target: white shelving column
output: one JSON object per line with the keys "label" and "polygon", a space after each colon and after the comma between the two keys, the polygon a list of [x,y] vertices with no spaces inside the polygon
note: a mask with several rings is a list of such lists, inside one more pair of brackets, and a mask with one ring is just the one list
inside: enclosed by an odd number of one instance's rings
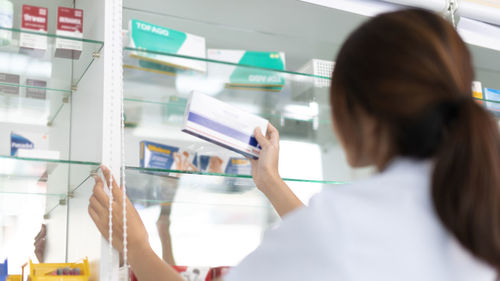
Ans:
{"label": "white shelving column", "polygon": [[[118,182],[120,178],[121,156],[121,109],[123,85],[122,74],[122,45],[121,0],[80,0],[76,2],[76,7],[84,10],[86,33],[88,38],[104,41],[104,47],[99,56],[80,83],[76,92],[73,97],[72,108],[72,144],[71,155],[73,159],[92,161],[99,161],[111,168],[113,174]],[[75,246],[76,243],[71,243],[71,249],[70,260],[82,254],[88,255],[91,263],[91,271],[94,278],[103,281],[118,280],[119,256],[117,250],[110,251],[109,243],[103,237],[99,238],[95,235],[88,235],[90,231],[97,231],[87,214],[88,199],[72,202],[74,211],[70,216],[70,224],[72,224],[72,231],[69,238],[74,240],[82,238],[82,243]],[[83,188],[86,196],[90,194],[93,181],[90,185]],[[95,245],[101,244],[100,251],[95,249]],[[82,220],[75,222],[76,216],[81,216]],[[82,234],[76,234],[80,228]],[[83,250],[77,248],[87,248]]]}

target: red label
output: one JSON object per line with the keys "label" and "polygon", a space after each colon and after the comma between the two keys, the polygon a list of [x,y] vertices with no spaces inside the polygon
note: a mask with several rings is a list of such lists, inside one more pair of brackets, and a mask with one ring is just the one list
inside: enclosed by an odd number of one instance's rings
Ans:
{"label": "red label", "polygon": [[83,10],[64,7],[58,7],[58,11],[57,30],[66,31],[72,32],[83,33]]}
{"label": "red label", "polygon": [[27,5],[23,5],[22,10],[22,23],[21,27],[24,29],[47,32],[48,20],[48,8]]}

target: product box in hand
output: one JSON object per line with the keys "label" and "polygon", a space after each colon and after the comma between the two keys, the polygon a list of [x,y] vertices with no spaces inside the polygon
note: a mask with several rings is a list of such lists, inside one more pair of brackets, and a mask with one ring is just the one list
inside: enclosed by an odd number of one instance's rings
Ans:
{"label": "product box in hand", "polygon": [[225,78],[227,87],[234,88],[255,89],[273,91],[280,91],[284,85],[285,81],[281,73],[266,69],[272,69],[280,71],[285,70],[285,54],[282,52],[260,52],[240,50],[208,49],[207,54],[208,59],[233,63],[238,65],[233,65],[214,63],[209,64],[209,72],[215,73]]}
{"label": "product box in hand", "polygon": [[41,33],[47,33],[48,28],[48,9],[44,7],[40,7],[27,5],[22,5],[22,14],[21,27],[22,31],[29,31],[30,33],[25,32],[21,32],[19,44],[20,48],[20,52],[24,53],[28,53],[31,55],[43,55],[47,48],[47,37],[42,35],[33,34],[32,32]]}
{"label": "product box in hand", "polygon": [[[139,64],[139,68],[144,70],[169,74],[174,74],[180,71],[193,71],[206,72],[206,62],[202,60],[188,59],[175,56],[175,55],[194,57],[202,59],[206,58],[205,38],[203,37],[152,24],[144,21],[132,19],[129,23],[129,43],[130,47],[151,52],[132,51],[130,55],[135,58],[140,59]],[[164,55],[159,53],[172,54],[173,56]],[[134,68],[134,66],[126,66],[124,67]]]}
{"label": "product box in hand", "polygon": [[[140,166],[143,168],[148,168],[166,170],[195,171],[197,170],[195,161],[196,159],[196,153],[188,150],[182,150],[178,147],[171,146],[148,141],[140,141]],[[178,177],[176,174],[165,172],[154,172],[154,174],[174,176]]]}
{"label": "product box in hand", "polygon": [[237,108],[231,105],[199,92],[193,92],[190,97],[185,113],[183,127],[182,131],[241,154],[247,157],[257,159],[259,155],[261,148],[254,136],[254,132],[255,128],[259,127],[265,135],[268,124],[267,120]]}
{"label": "product box in hand", "polygon": [[[75,9],[66,7],[58,7],[57,26],[56,35],[60,36],[71,37],[78,39],[83,39],[83,10],[79,9]],[[72,59],[79,59],[83,48],[83,42],[79,40],[73,40],[60,38],[56,38],[56,48],[55,55],[56,57]]]}

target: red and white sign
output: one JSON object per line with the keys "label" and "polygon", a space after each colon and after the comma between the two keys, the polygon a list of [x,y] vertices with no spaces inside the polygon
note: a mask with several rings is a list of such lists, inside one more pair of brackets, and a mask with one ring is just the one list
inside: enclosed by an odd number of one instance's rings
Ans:
{"label": "red and white sign", "polygon": [[83,33],[83,10],[79,9],[75,9],[66,7],[58,7],[57,28],[57,32],[65,31],[65,32],[73,33],[65,36],[77,37],[81,38]]}
{"label": "red and white sign", "polygon": [[[47,33],[48,19],[48,9],[44,7],[40,7],[27,5],[23,5],[22,10],[22,17],[21,26],[22,30],[44,33]],[[47,50],[47,39],[45,36],[28,33],[21,33],[20,38],[20,47],[24,49],[37,50]]]}
{"label": "red and white sign", "polygon": [[23,29],[36,31],[47,32],[48,20],[48,8],[27,5],[23,5],[22,10],[22,23],[21,28]]}
{"label": "red and white sign", "polygon": [[[66,7],[58,7],[57,25],[57,29],[56,34],[62,36],[78,38],[83,38],[83,10],[79,9],[75,9]],[[82,41],[57,38],[56,41],[56,49],[55,56],[64,58],[77,59],[79,58],[83,47]]]}

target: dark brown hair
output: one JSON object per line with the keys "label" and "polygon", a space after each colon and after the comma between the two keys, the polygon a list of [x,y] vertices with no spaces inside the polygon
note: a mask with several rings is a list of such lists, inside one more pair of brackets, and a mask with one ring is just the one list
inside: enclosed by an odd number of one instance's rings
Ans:
{"label": "dark brown hair", "polygon": [[449,230],[465,248],[478,258],[492,266],[500,273],[500,139],[498,126],[494,118],[472,99],[471,87],[474,74],[468,49],[452,25],[434,13],[418,9],[410,9],[380,15],[371,19],[352,33],[342,47],[337,57],[332,79],[331,96],[332,112],[340,138],[359,146],[362,142],[359,131],[356,130],[359,120],[358,112],[362,111],[373,117],[388,134],[391,149],[386,156],[388,160],[396,156],[435,160],[432,180],[432,193],[435,210],[445,228]]}

